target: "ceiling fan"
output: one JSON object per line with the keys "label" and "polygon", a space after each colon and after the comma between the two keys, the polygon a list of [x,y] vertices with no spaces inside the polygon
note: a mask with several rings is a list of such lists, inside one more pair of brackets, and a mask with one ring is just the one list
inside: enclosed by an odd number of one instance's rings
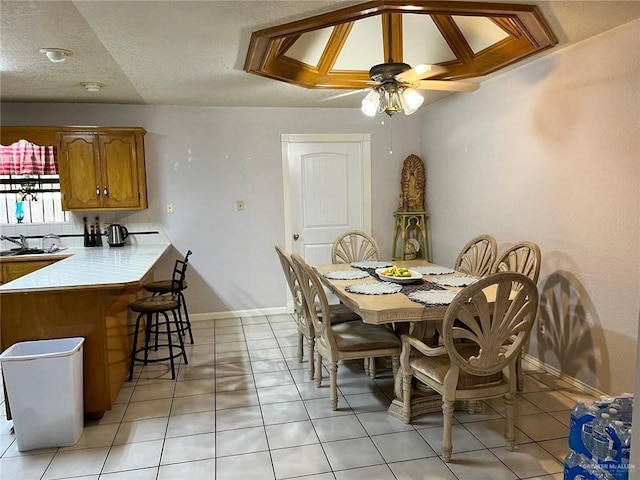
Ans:
{"label": "ceiling fan", "polygon": [[391,58],[388,62],[376,65],[369,70],[372,86],[371,91],[362,101],[362,112],[372,117],[377,113],[385,113],[390,116],[401,111],[408,115],[414,113],[422,104],[424,99],[416,90],[436,90],[458,92],[469,92],[479,89],[479,83],[458,81],[440,80],[431,80],[432,77],[446,73],[447,68],[437,65],[420,64],[414,67],[402,62],[394,62]]}

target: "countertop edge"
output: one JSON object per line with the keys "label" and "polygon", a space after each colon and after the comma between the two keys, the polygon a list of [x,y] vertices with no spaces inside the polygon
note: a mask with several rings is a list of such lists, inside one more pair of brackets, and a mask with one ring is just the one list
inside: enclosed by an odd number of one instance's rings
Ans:
{"label": "countertop edge", "polygon": [[172,245],[168,244],[137,246],[128,246],[116,249],[104,247],[99,250],[79,248],[70,248],[57,254],[29,255],[31,261],[60,258],[57,262],[0,286],[0,294],[25,294],[37,292],[50,292],[100,288],[105,289],[134,287],[140,285],[146,275],[153,270]]}

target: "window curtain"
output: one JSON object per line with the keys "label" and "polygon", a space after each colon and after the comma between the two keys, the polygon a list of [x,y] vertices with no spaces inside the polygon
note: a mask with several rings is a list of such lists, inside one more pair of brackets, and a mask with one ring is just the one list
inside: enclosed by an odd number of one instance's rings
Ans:
{"label": "window curtain", "polygon": [[21,140],[9,146],[0,145],[0,174],[5,175],[39,175],[58,174],[58,167],[56,149],[54,146],[42,146],[34,144],[25,140]]}

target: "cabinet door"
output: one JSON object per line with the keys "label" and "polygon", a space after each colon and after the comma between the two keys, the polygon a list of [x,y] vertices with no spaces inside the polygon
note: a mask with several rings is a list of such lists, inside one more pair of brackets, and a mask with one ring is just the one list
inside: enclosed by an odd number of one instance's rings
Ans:
{"label": "cabinet door", "polygon": [[54,263],[59,260],[37,260],[28,262],[18,261],[13,262],[11,261],[5,261],[0,264],[2,274],[1,277],[1,283],[6,283],[45,267]]}
{"label": "cabinet door", "polygon": [[62,210],[77,210],[98,208],[102,206],[99,152],[98,148],[97,137],[96,133],[86,133],[67,132],[58,134],[58,159],[62,197]]}
{"label": "cabinet door", "polygon": [[137,208],[140,204],[140,195],[137,152],[136,133],[117,132],[119,133],[99,133],[101,168],[101,175],[102,181],[101,190],[103,206],[107,208]]}

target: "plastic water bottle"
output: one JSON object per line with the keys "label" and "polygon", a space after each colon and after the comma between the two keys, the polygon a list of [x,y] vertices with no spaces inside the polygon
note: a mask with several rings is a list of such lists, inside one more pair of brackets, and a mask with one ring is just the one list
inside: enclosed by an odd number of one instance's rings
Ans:
{"label": "plastic water bottle", "polygon": [[582,442],[585,447],[585,452],[582,453],[588,458],[592,459],[593,444],[594,446],[593,437],[593,426],[599,419],[601,411],[596,405],[592,405],[588,408],[590,417],[593,418],[583,424],[581,438],[582,436]]}
{"label": "plastic water bottle", "polygon": [[613,461],[606,465],[604,465],[611,474],[618,480],[627,480],[629,472],[630,441],[631,437],[631,429],[626,427],[623,421],[613,421],[607,428],[607,432],[612,442],[612,451],[616,452],[613,456]]}
{"label": "plastic water bottle", "polygon": [[579,401],[570,412],[570,429],[568,441],[570,449],[583,455],[590,456],[588,448],[584,440],[583,429],[587,423],[592,422],[595,418],[595,412],[586,406],[585,402]]}
{"label": "plastic water bottle", "polygon": [[564,467],[564,480],[576,480],[580,479],[589,480],[617,480],[610,473],[605,471],[598,467],[598,465],[590,461],[582,455],[571,450],[565,458]]}
{"label": "plastic water bottle", "polygon": [[608,410],[608,412],[610,416],[610,421],[612,422],[614,421],[621,420],[620,416],[620,412],[621,406],[613,402]]}
{"label": "plastic water bottle", "polygon": [[626,423],[631,424],[633,411],[633,403],[634,395],[630,393],[623,393],[615,398],[615,403],[620,404],[620,412],[621,420]]}
{"label": "plastic water bottle", "polygon": [[604,410],[609,408],[612,402],[613,403],[614,402],[614,398],[609,396],[604,396],[604,395],[599,397],[599,399],[594,402],[593,405],[597,406],[600,410]]}
{"label": "plastic water bottle", "polygon": [[611,454],[612,442],[610,437],[607,432],[607,428],[610,424],[610,414],[604,411],[597,420],[593,424],[593,431],[592,435],[593,439],[593,446],[591,451],[593,460],[602,463],[613,460],[613,455]]}

